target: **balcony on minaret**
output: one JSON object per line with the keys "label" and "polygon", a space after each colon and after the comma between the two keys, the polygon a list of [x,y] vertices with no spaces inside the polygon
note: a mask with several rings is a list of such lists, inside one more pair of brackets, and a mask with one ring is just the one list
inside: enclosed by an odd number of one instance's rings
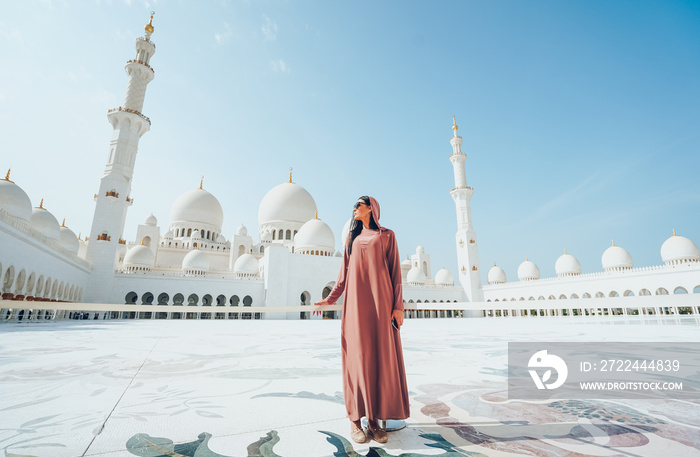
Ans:
{"label": "balcony on minaret", "polygon": [[138,64],[142,65],[146,67],[153,73],[155,73],[154,69],[146,62],[141,60],[133,59],[127,61],[127,65],[130,64]]}
{"label": "balcony on minaret", "polygon": [[120,106],[121,107],[113,108],[109,110],[108,109],[108,114],[114,113],[117,112],[125,112],[134,114],[145,120],[150,125],[151,123],[150,118],[144,115],[140,112],[136,110],[127,108],[124,108]]}
{"label": "balcony on minaret", "polygon": [[103,233],[97,236],[97,241],[111,241],[111,236],[107,236],[109,235],[107,233]]}
{"label": "balcony on minaret", "polygon": [[106,197],[110,197],[117,198],[119,197],[119,193],[114,190],[111,190],[106,192]]}

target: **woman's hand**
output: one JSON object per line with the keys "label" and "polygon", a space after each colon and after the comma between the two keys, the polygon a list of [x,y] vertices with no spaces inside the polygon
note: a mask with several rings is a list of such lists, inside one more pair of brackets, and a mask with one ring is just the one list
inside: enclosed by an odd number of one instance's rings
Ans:
{"label": "woman's hand", "polygon": [[392,318],[396,320],[397,325],[400,329],[403,323],[403,317],[404,319],[403,311],[399,310],[393,310],[392,313]]}
{"label": "woman's hand", "polygon": [[[324,299],[313,304],[316,306],[319,306],[330,305],[330,304],[327,299]],[[322,311],[320,308],[316,308],[312,313],[312,315],[320,315]]]}

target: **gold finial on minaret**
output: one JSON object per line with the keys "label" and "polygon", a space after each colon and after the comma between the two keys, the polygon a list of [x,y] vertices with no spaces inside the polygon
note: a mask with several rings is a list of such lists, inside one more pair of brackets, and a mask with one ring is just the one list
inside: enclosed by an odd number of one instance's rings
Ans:
{"label": "gold finial on minaret", "polygon": [[614,240],[612,240],[612,246],[615,246]]}
{"label": "gold finial on minaret", "polygon": [[5,181],[12,182],[14,182],[9,179],[10,177],[10,173],[11,169],[8,169],[7,173],[4,179]]}
{"label": "gold finial on minaret", "polygon": [[144,28],[145,31],[151,34],[154,32],[154,28],[152,24],[153,17],[155,13],[153,10],[151,13],[149,22]]}
{"label": "gold finial on minaret", "polygon": [[318,210],[316,210],[315,213],[315,219],[318,219]]}
{"label": "gold finial on minaret", "polygon": [[78,238],[81,242],[82,241],[82,237],[80,236],[82,236],[82,232],[79,232]]}
{"label": "gold finial on minaret", "polygon": [[61,227],[65,227],[63,228],[67,227],[65,225],[65,217],[62,222]]}
{"label": "gold finial on minaret", "polygon": [[43,207],[43,203],[44,199],[42,198],[40,202],[40,205],[36,208],[42,209],[46,209],[44,208]]}
{"label": "gold finial on minaret", "polygon": [[203,180],[204,176],[201,176],[200,185],[199,189],[203,189]]}
{"label": "gold finial on minaret", "polygon": [[289,180],[289,181],[287,182],[292,183],[292,175],[293,167],[290,167]]}
{"label": "gold finial on minaret", "polygon": [[455,133],[458,129],[458,127],[456,123],[456,119],[454,115],[453,116],[453,124],[452,128]]}
{"label": "gold finial on minaret", "polygon": [[565,248],[564,250],[564,254],[567,255],[567,252]]}
{"label": "gold finial on minaret", "polygon": [[675,229],[673,229],[673,236],[677,236]]}
{"label": "gold finial on minaret", "polygon": [[497,266],[496,263],[496,261],[494,261],[494,267]]}

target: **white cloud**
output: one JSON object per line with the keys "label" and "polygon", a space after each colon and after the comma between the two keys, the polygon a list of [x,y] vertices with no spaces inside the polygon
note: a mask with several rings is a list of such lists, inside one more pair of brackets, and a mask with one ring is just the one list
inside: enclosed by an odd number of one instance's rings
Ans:
{"label": "white cloud", "polygon": [[231,28],[229,24],[225,22],[224,25],[226,30],[224,32],[220,33],[216,33],[214,36],[215,40],[218,45],[221,45],[230,39],[233,35]]}
{"label": "white cloud", "polygon": [[277,23],[265,15],[263,15],[264,21],[262,28],[262,31],[265,37],[266,41],[273,41],[276,39],[278,28]]}
{"label": "white cloud", "polygon": [[280,60],[271,61],[270,63],[273,71],[278,72],[285,73],[289,73],[291,70],[287,63],[282,59],[278,59]]}

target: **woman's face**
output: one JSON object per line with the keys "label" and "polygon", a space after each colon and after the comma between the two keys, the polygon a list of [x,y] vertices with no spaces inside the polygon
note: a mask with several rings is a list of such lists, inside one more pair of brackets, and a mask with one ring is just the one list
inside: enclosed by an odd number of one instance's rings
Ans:
{"label": "woman's face", "polygon": [[361,220],[367,217],[367,216],[371,211],[371,207],[366,205],[363,200],[359,199],[356,203],[353,208],[353,214],[355,220]]}

